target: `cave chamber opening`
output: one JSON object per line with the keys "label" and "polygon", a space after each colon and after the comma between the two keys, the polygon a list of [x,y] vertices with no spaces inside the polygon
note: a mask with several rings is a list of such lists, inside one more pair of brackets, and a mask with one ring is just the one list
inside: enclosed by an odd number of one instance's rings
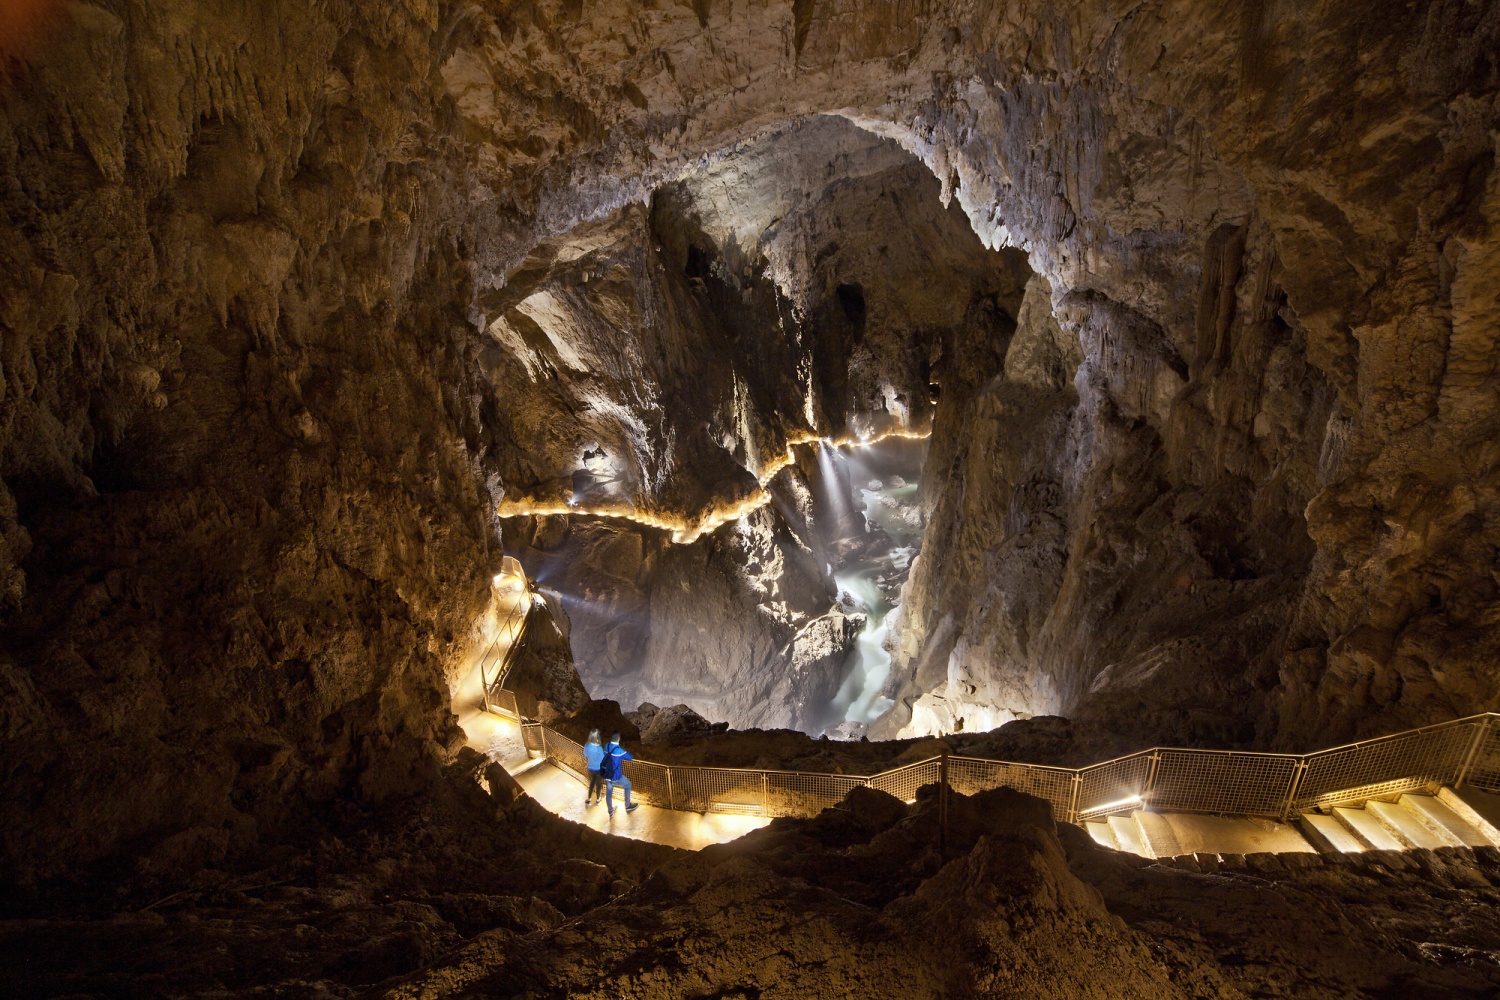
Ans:
{"label": "cave chamber opening", "polygon": [[[528,446],[499,503],[506,552],[529,572],[554,609],[589,697],[615,701],[632,716],[673,705],[736,728],[784,728],[845,739],[863,737],[913,684],[891,630],[925,525],[944,488],[943,478],[927,489],[922,471],[935,429],[956,440],[975,389],[999,377],[1023,307],[1050,319],[1051,302],[1020,251],[988,249],[927,167],[896,143],[835,116],[816,115],[789,123],[722,152],[657,188],[648,199],[544,242],[515,270],[489,331],[489,377],[512,388],[513,402],[496,429]],[[1052,392],[1068,394],[1066,334],[1038,322],[1031,347],[1055,359]],[[901,625],[904,646],[921,645],[926,623],[914,618]],[[945,724],[929,712],[915,722],[939,733]]]}

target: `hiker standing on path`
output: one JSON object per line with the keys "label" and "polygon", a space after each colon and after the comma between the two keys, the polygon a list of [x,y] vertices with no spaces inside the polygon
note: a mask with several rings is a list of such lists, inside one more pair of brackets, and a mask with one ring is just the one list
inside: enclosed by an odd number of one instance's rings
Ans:
{"label": "hiker standing on path", "polygon": [[637,807],[632,801],[632,785],[628,778],[623,775],[622,762],[633,759],[632,755],[620,745],[620,733],[613,733],[608,744],[603,749],[603,761],[600,771],[605,780],[605,799],[610,817],[614,815],[613,792],[615,786],[619,785],[623,788],[625,809],[627,813],[634,811]]}
{"label": "hiker standing on path", "polygon": [[585,802],[586,808],[595,804],[603,797],[605,780],[600,771],[605,756],[598,729],[591,729],[583,749],[589,774],[589,783]]}

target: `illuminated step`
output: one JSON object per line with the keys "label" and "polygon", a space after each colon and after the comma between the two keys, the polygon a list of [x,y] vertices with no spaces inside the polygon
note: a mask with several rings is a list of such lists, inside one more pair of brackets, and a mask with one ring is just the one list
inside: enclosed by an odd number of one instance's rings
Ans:
{"label": "illuminated step", "polygon": [[1365,810],[1371,815],[1391,834],[1415,847],[1432,850],[1444,846],[1460,846],[1457,840],[1448,835],[1440,836],[1425,825],[1411,812],[1394,803],[1373,800],[1366,803]]}
{"label": "illuminated step", "polygon": [[1294,826],[1263,818],[1227,817],[1199,814],[1163,813],[1182,853],[1246,854],[1259,853],[1316,853],[1316,849]]}
{"label": "illuminated step", "polygon": [[1458,789],[1442,788],[1439,793],[1439,800],[1488,839],[1492,844],[1500,845],[1500,797],[1469,786]]}
{"label": "illuminated step", "polygon": [[1316,813],[1306,813],[1301,816],[1301,824],[1308,839],[1324,853],[1359,853],[1366,849],[1364,844],[1360,841],[1335,817]]}
{"label": "illuminated step", "polygon": [[1470,847],[1488,846],[1492,842],[1478,828],[1466,821],[1436,797],[1420,794],[1405,794],[1400,797],[1400,804],[1418,816],[1429,828],[1445,831],[1460,844]]}
{"label": "illuminated step", "polygon": [[1165,816],[1137,809],[1131,816],[1137,826],[1149,856],[1160,858],[1171,858],[1185,853]]}
{"label": "illuminated step", "polygon": [[518,778],[528,772],[549,763],[547,757],[531,757],[506,768],[512,776]]}
{"label": "illuminated step", "polygon": [[1103,821],[1089,821],[1084,824],[1087,831],[1098,844],[1113,850],[1120,850],[1119,844],[1109,824]]}
{"label": "illuminated step", "polygon": [[1145,857],[1154,857],[1144,840],[1139,827],[1130,816],[1109,816],[1107,821],[1119,845],[1119,849]]}
{"label": "illuminated step", "polygon": [[1333,812],[1336,817],[1353,835],[1370,849],[1383,850],[1404,850],[1408,845],[1392,834],[1373,816],[1364,810],[1345,807],[1336,807]]}

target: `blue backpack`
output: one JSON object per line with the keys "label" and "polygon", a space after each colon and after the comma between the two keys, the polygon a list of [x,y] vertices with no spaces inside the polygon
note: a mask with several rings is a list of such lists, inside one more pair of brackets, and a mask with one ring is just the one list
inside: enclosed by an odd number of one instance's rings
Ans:
{"label": "blue backpack", "polygon": [[599,773],[605,780],[618,780],[621,776],[620,762],[614,753],[619,744],[610,743],[604,746],[604,755],[599,768]]}

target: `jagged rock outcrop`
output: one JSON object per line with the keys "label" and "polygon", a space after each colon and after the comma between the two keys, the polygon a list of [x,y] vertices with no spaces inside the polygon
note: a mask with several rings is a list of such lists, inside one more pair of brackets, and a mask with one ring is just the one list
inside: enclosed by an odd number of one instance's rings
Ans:
{"label": "jagged rock outcrop", "polygon": [[699,738],[727,728],[725,723],[713,724],[686,705],[659,707],[647,702],[628,715],[640,730],[642,743],[661,743],[681,739]]}

